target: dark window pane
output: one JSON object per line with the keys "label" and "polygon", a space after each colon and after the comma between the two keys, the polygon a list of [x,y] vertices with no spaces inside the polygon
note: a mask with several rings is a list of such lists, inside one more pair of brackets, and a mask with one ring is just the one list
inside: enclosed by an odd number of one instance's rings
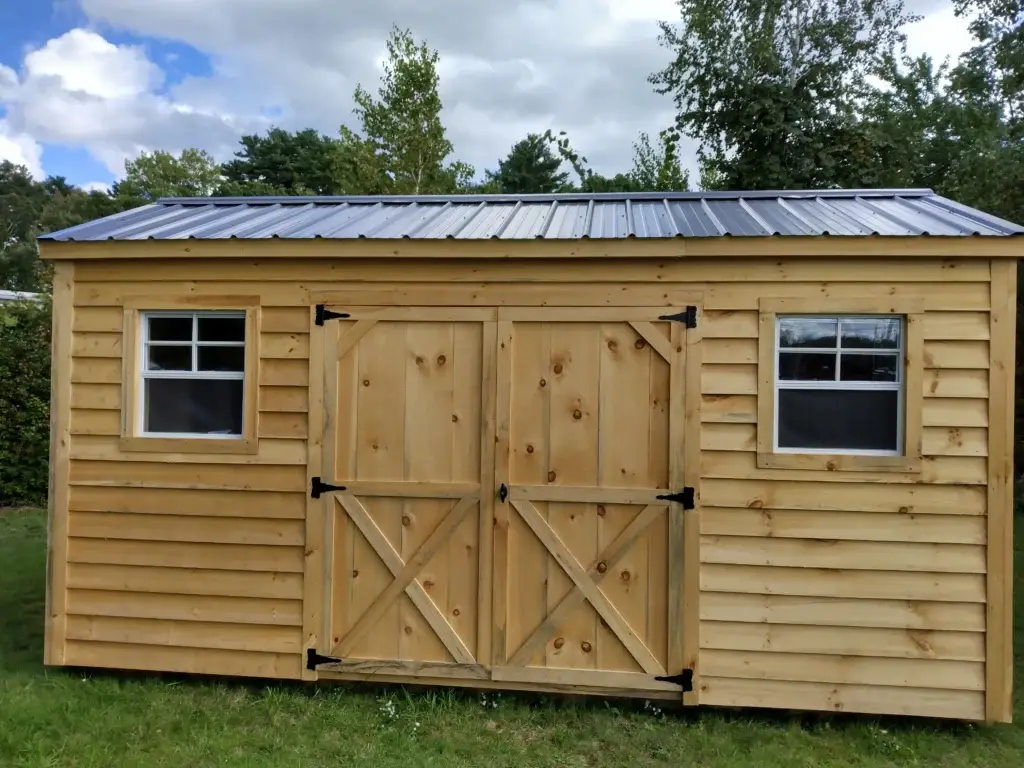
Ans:
{"label": "dark window pane", "polygon": [[788,348],[835,348],[837,336],[837,323],[836,319],[820,318],[780,318],[779,323],[779,332],[780,346]]}
{"label": "dark window pane", "polygon": [[897,381],[897,369],[899,357],[895,354],[842,354],[841,359],[841,380],[846,381],[864,381],[893,382]]}
{"label": "dark window pane", "polygon": [[902,324],[900,318],[861,318],[849,319],[843,318],[840,323],[841,335],[841,345],[845,348],[868,349],[898,349],[899,341]]}
{"label": "dark window pane", "polygon": [[243,342],[245,338],[245,317],[204,317],[200,316],[198,320],[199,341],[234,342]]}
{"label": "dark window pane", "polygon": [[163,370],[192,371],[192,346],[164,346],[148,345],[148,370],[156,371]]}
{"label": "dark window pane", "polygon": [[780,448],[896,451],[898,431],[898,391],[787,390],[783,389],[778,392],[778,443]]}
{"label": "dark window pane", "polygon": [[149,317],[149,339],[155,341],[191,341],[193,318],[189,317]]}
{"label": "dark window pane", "polygon": [[241,346],[225,347],[219,346],[207,347],[201,345],[198,349],[198,366],[201,371],[227,371],[240,372],[244,371],[245,348]]}
{"label": "dark window pane", "polygon": [[835,381],[836,354],[788,352],[779,352],[779,380]]}
{"label": "dark window pane", "polygon": [[144,431],[150,433],[176,433],[240,435],[242,430],[243,396],[243,380],[175,379],[147,379],[145,383],[145,394],[146,402]]}

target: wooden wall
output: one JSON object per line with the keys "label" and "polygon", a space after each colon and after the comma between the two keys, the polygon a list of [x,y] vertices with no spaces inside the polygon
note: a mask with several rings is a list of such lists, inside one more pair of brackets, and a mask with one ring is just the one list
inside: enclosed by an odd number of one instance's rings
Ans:
{"label": "wooden wall", "polygon": [[[902,713],[976,719],[985,717],[987,510],[992,272],[988,260],[894,260],[782,260],[559,262],[391,262],[303,260],[77,261],[73,295],[67,591],[53,596],[56,611],[66,602],[66,640],[52,638],[66,664],[288,677],[301,676],[309,292],[364,290],[367,303],[446,303],[457,289],[468,303],[558,302],[559,295],[589,290],[598,304],[656,300],[660,284],[679,281],[704,292],[700,606],[700,703]],[[765,296],[821,297],[824,311],[830,298],[875,296],[881,293],[925,299],[924,468],[920,476],[757,469],[756,418],[758,298]],[[121,303],[128,294],[262,295],[259,452],[254,456],[120,454]]]}

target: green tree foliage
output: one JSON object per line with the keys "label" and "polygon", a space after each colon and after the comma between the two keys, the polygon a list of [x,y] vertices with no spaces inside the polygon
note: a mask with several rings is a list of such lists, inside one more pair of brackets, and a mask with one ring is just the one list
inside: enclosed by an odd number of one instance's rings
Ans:
{"label": "green tree foliage", "polygon": [[459,161],[447,162],[454,150],[440,117],[442,104],[439,94],[438,53],[423,42],[416,43],[409,31],[394,27],[387,42],[387,59],[381,84],[375,97],[359,85],[355,93],[355,112],[361,123],[362,137],[343,128],[343,141],[349,149],[345,162],[355,163],[349,170],[353,177],[379,185],[385,193],[403,194],[453,193],[468,185],[473,176],[473,167]]}
{"label": "green tree foliage", "polygon": [[220,170],[224,180],[216,192],[221,195],[295,195],[310,194],[325,195],[340,194],[344,192],[337,176],[339,140],[309,128],[295,133],[276,127],[267,131],[266,135],[245,135],[240,138],[241,149],[235,152],[235,159],[224,163]]}
{"label": "green tree foliage", "polygon": [[487,179],[496,183],[498,191],[508,194],[533,193],[543,194],[561,191],[566,187],[569,177],[568,173],[561,170],[563,162],[551,149],[551,142],[540,134],[531,134],[514,145],[506,158],[500,161],[497,171],[487,171]]}
{"label": "green tree foliage", "polygon": [[679,133],[667,130],[660,133],[658,147],[652,146],[650,138],[647,133],[642,133],[634,146],[634,163],[630,175],[638,191],[687,191],[689,187],[689,172],[681,167],[678,154]]}
{"label": "green tree foliage", "polygon": [[50,301],[47,295],[42,302],[13,302],[0,304],[0,506],[42,505],[45,501],[48,485],[50,376]]}
{"label": "green tree foliage", "polygon": [[661,43],[673,52],[673,62],[650,77],[658,92],[672,96],[678,110],[676,129],[698,141],[700,157],[727,186],[740,189],[852,186],[861,184],[859,158],[873,156],[870,144],[856,118],[856,104],[871,88],[869,79],[883,62],[901,50],[904,42],[903,26],[914,19],[905,12],[903,0],[678,0],[681,24],[661,23]]}
{"label": "green tree foliage", "polygon": [[152,201],[164,197],[191,197],[212,195],[218,188],[221,181],[221,169],[212,156],[203,150],[187,149],[177,156],[165,151],[143,152],[136,159],[125,161],[125,179],[114,184],[111,194],[120,199]]}

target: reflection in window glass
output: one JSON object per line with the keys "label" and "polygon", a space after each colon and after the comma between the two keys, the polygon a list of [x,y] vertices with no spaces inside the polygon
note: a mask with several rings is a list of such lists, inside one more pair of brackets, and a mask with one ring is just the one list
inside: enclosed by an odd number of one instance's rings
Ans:
{"label": "reflection in window glass", "polygon": [[803,318],[781,318],[779,322],[779,342],[781,347],[788,348],[835,348],[837,344],[837,319]]}
{"label": "reflection in window glass", "polygon": [[896,349],[899,345],[901,322],[896,319],[877,318],[857,319],[843,318],[841,324],[841,346],[845,348],[868,349]]}

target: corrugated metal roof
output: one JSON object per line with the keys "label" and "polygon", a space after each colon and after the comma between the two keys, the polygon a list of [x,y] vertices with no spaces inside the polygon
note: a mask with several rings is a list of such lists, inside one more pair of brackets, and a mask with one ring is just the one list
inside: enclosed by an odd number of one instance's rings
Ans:
{"label": "corrugated metal roof", "polygon": [[168,198],[136,209],[43,236],[40,240],[65,241],[308,238],[347,239],[602,239],[739,236],[877,235],[1004,236],[1024,234],[1024,228],[922,189],[897,190],[848,190],[608,194],[325,197]]}

